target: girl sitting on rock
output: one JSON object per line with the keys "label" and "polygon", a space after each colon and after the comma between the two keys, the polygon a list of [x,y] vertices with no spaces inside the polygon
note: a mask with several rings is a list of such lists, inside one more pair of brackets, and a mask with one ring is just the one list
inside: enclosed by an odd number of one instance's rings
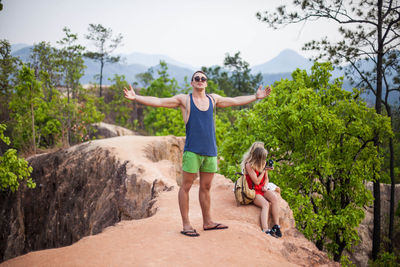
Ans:
{"label": "girl sitting on rock", "polygon": [[[246,154],[244,154],[241,166],[246,178],[249,188],[253,188],[255,190],[256,194],[253,204],[261,208],[261,216],[260,214],[262,231],[269,235],[279,238],[282,236],[279,224],[279,200],[275,192],[280,192],[279,187],[273,189],[274,184],[270,183],[270,189],[268,189],[269,180],[268,175],[268,171],[274,168],[266,164],[267,152],[262,142],[254,142]],[[271,230],[268,227],[268,219],[269,203],[271,206],[271,211],[274,224]]]}

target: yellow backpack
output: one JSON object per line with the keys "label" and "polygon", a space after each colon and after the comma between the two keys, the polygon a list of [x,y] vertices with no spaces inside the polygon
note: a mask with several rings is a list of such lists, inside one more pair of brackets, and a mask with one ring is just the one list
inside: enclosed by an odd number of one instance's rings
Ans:
{"label": "yellow backpack", "polygon": [[240,176],[236,181],[234,185],[234,193],[236,201],[238,206],[241,205],[246,205],[251,203],[254,199],[256,194],[254,189],[250,189],[246,180],[246,176],[244,175],[244,171],[241,172],[243,173],[236,173],[236,175],[240,175]]}

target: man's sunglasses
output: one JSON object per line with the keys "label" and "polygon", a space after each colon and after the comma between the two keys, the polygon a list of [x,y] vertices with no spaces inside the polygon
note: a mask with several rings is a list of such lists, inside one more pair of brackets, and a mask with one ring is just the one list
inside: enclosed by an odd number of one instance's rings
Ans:
{"label": "man's sunglasses", "polygon": [[194,76],[194,80],[197,82],[200,82],[201,79],[202,82],[206,82],[207,80],[207,78],[206,77],[202,77],[200,78],[200,76],[196,76],[195,78]]}

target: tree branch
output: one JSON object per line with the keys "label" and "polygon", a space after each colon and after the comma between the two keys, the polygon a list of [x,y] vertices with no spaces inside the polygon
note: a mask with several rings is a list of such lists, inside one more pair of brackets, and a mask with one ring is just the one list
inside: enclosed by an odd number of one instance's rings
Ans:
{"label": "tree branch", "polygon": [[396,20],[389,21],[391,22],[389,23],[385,32],[382,38],[382,40],[383,42],[386,38],[388,34],[391,30],[391,27],[396,24],[400,22],[400,13],[399,16]]}
{"label": "tree branch", "polygon": [[[365,141],[364,143],[359,149],[353,158],[353,161],[352,166],[350,169],[349,167],[348,175],[350,175],[352,170],[353,170],[353,167],[355,164],[357,159],[362,151],[364,150],[368,143],[373,142],[375,141],[372,139],[369,140]],[[362,138],[360,137],[358,138],[362,140]]]}

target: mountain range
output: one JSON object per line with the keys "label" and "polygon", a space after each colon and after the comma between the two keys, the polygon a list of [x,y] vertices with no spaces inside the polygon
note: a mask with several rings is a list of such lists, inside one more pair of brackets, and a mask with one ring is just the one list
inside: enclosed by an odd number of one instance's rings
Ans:
{"label": "mountain range", "polygon": [[[108,79],[113,78],[115,74],[124,75],[128,82],[136,82],[135,74],[146,72],[151,67],[156,71],[161,59],[168,64],[168,72],[170,76],[175,78],[179,84],[183,85],[185,76],[190,77],[197,68],[185,63],[177,61],[165,55],[155,54],[147,54],[135,52],[130,54],[120,55],[122,60],[120,63],[112,64],[106,64],[104,68],[104,84],[108,84],[112,83]],[[297,68],[309,70],[313,63],[292,50],[286,49],[272,59],[262,64],[251,67],[253,74],[262,73],[264,78],[264,82],[271,83],[282,78],[289,78],[291,72]],[[85,66],[86,64],[85,74],[81,79],[82,84],[94,83],[97,80],[93,77],[99,73],[99,64],[89,59],[85,59]],[[12,55],[18,57],[25,62],[29,61],[29,56],[32,46],[24,44],[14,44],[12,47]]]}
{"label": "mountain range", "polygon": [[[126,80],[130,83],[139,82],[135,76],[146,71],[151,68],[153,69],[153,74],[156,78],[160,60],[166,61],[168,68],[168,73],[171,77],[175,78],[180,86],[185,85],[185,78],[190,78],[194,71],[199,70],[188,64],[177,61],[165,55],[155,54],[147,54],[134,52],[126,55],[121,54],[121,62],[113,64],[105,64],[103,71],[103,85],[111,84],[115,74],[124,75]],[[261,73],[263,78],[263,84],[267,85],[271,85],[276,81],[283,79],[290,79],[293,71],[298,68],[309,71],[314,63],[292,50],[286,49],[281,51],[278,55],[265,63],[253,66],[251,68],[253,74]],[[80,80],[81,84],[98,83],[98,75],[100,71],[100,64],[90,59],[85,59],[85,63],[86,67],[84,76]],[[12,55],[18,57],[24,62],[28,62],[30,53],[33,46],[25,44],[15,44],[11,46],[12,50]],[[333,79],[344,75],[343,70],[335,69],[332,74]],[[343,87],[345,89],[351,91],[352,87],[348,80],[344,80]],[[374,103],[374,96],[365,94],[364,97],[369,103]],[[399,102],[400,95],[395,97],[392,93],[390,103]],[[372,68],[369,62],[362,63],[367,70]]]}

